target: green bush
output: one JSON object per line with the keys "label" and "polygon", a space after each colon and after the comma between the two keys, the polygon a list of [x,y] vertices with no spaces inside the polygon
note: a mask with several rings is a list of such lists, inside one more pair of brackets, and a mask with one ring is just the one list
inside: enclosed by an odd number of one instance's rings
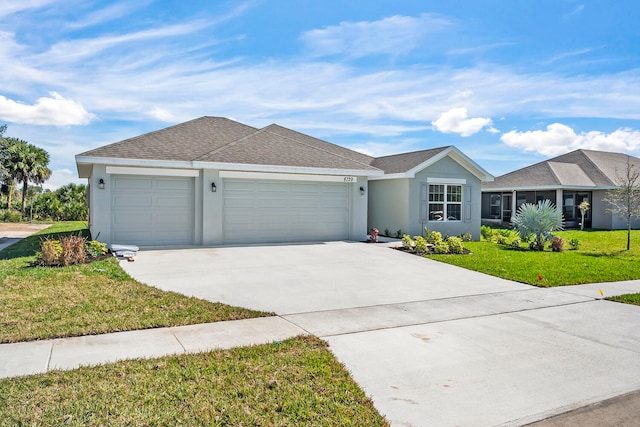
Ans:
{"label": "green bush", "polygon": [[402,236],[402,244],[403,248],[410,250],[413,250],[414,244],[414,243],[411,237],[407,234],[406,234]]}
{"label": "green bush", "polygon": [[440,243],[443,243],[444,240],[441,233],[437,231],[432,231],[426,230],[426,239],[427,243],[434,245],[434,246]]}
{"label": "green bush", "polygon": [[85,249],[89,256],[93,258],[97,258],[108,253],[107,244],[94,240],[85,242]]}
{"label": "green bush", "polygon": [[464,242],[469,242],[473,241],[473,237],[471,233],[469,232],[465,232],[467,233],[461,234],[457,237],[459,238]]}
{"label": "green bush", "polygon": [[579,239],[575,238],[573,238],[569,240],[569,244],[572,250],[576,250],[579,249],[580,245],[580,243]]}
{"label": "green bush", "polygon": [[414,236],[414,241],[415,245],[414,247],[416,252],[419,253],[424,253],[428,252],[427,242],[425,238],[421,236]]}
{"label": "green bush", "polygon": [[480,233],[482,238],[490,243],[493,239],[493,230],[489,226],[483,225],[482,225],[480,229]]}
{"label": "green bush", "polygon": [[464,253],[464,246],[462,241],[460,238],[452,236],[452,237],[447,238],[446,243],[448,247],[448,252],[452,254],[460,254]]}
{"label": "green bush", "polygon": [[448,254],[449,252],[449,245],[445,242],[441,240],[441,241],[438,242],[434,244],[433,250],[435,254]]}
{"label": "green bush", "polygon": [[0,216],[0,220],[4,222],[17,223],[22,222],[23,218],[22,214],[20,212],[11,210],[7,210],[1,215]]}
{"label": "green bush", "polygon": [[511,246],[515,248],[520,249],[521,247],[521,240],[517,235],[516,238],[515,236],[511,242]]}

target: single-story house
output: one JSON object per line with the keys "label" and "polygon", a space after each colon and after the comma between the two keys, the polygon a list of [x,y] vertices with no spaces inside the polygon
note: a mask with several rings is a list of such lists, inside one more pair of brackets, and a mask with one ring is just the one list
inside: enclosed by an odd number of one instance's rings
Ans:
{"label": "single-story house", "polygon": [[492,181],[494,177],[474,162],[455,147],[449,146],[432,149],[374,158],[371,165],[383,170],[385,175],[369,177],[369,225],[377,227],[381,231],[388,229],[392,235],[398,231],[412,235],[423,235],[426,228],[450,236],[469,233],[478,241],[481,222],[480,212],[481,208],[480,199],[481,183]]}
{"label": "single-story house", "polygon": [[[522,203],[536,203],[547,198],[556,206],[561,207],[567,229],[580,227],[581,215],[579,205],[584,201],[589,203],[590,207],[585,216],[585,228],[614,229],[626,229],[626,221],[608,211],[609,205],[604,199],[608,191],[616,188],[620,177],[625,175],[628,163],[640,169],[640,159],[624,154],[580,149],[497,177],[494,181],[482,183],[482,223],[490,225],[509,225],[512,216]],[[634,229],[640,225],[633,223]]]}
{"label": "single-story house", "polygon": [[[478,239],[480,220],[480,181],[493,178],[456,149],[451,147],[378,159],[274,124],[258,129],[226,118],[202,117],[197,119],[91,150],[75,156],[79,177],[88,179],[89,226],[93,237],[106,243],[135,244],[139,246],[202,245],[335,240],[365,240],[370,227],[401,229],[419,235],[423,226],[450,234],[470,232]],[[394,220],[398,202],[403,204]]]}

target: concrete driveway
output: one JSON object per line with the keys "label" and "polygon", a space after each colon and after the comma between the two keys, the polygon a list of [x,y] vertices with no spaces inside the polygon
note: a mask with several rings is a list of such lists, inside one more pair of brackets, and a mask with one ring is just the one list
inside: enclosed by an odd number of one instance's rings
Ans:
{"label": "concrete driveway", "polygon": [[[142,251],[133,263],[122,262],[123,267],[136,279],[160,288],[240,306],[274,312],[311,333],[327,339],[335,355],[343,362],[379,409],[394,425],[519,425],[640,389],[640,308],[599,300],[598,287],[540,289],[488,276],[395,251],[380,245],[344,242],[332,243]],[[608,294],[640,291],[640,283],[620,282],[601,287]]]}

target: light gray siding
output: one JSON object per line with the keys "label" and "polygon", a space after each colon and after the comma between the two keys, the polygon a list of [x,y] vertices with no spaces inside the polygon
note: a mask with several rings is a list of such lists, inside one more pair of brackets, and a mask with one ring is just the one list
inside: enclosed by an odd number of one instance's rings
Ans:
{"label": "light gray siding", "polygon": [[388,228],[392,236],[399,230],[406,233],[409,229],[409,179],[389,179],[387,180],[381,180],[369,181],[368,210],[368,229],[375,227],[382,233]]}
{"label": "light gray siding", "polygon": [[[446,157],[416,174],[415,178],[410,181],[409,202],[409,219],[410,225],[408,229],[411,235],[422,235],[425,227],[433,231],[438,231],[445,235],[453,236],[470,232],[475,240],[479,240],[480,236],[481,202],[481,181],[474,175],[450,157]],[[464,180],[462,203],[462,221],[430,221],[421,214],[421,190],[423,183],[427,183],[429,178]]]}

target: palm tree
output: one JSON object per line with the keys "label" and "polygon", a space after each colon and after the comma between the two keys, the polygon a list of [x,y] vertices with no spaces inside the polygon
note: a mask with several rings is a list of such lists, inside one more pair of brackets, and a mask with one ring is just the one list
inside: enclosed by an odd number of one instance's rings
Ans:
{"label": "palm tree", "polygon": [[5,140],[10,142],[7,145],[8,160],[7,164],[8,168],[9,176],[22,184],[22,211],[24,215],[26,208],[26,199],[28,186],[29,182],[39,185],[44,183],[51,175],[51,171],[48,167],[49,161],[49,154],[43,149],[35,146],[25,141],[13,138],[6,138]]}

